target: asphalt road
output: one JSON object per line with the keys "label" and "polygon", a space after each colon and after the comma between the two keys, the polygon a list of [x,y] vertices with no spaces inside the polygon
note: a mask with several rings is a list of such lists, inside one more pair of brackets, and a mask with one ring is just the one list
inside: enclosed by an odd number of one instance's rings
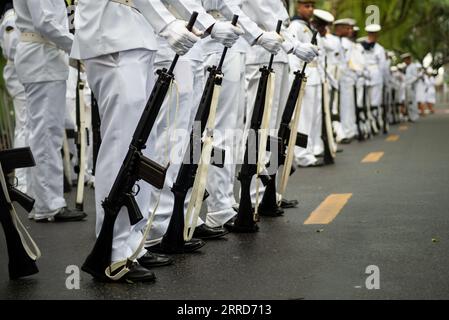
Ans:
{"label": "asphalt road", "polygon": [[[354,142],[344,148],[335,165],[322,168],[299,170],[291,179],[287,197],[300,199],[300,208],[288,210],[284,217],[262,219],[259,233],[244,235],[229,234],[224,240],[210,242],[197,254],[175,256],[175,265],[154,270],[158,280],[153,284],[104,284],[93,281],[89,275],[81,272],[80,288],[69,290],[66,286],[66,266],[80,266],[94,243],[94,225],[93,192],[89,190],[86,201],[89,218],[84,222],[61,224],[39,224],[23,219],[44,254],[38,262],[40,273],[22,280],[9,281],[7,271],[7,254],[4,240],[0,237],[0,299],[270,299],[449,299],[449,157],[449,113],[440,108],[439,113],[422,119],[417,124],[407,124],[407,130],[400,130],[398,126],[392,128],[392,134],[399,135],[399,140],[387,143],[386,136],[379,136],[365,143]],[[349,194],[353,195],[330,224],[304,225],[307,218],[330,194]],[[376,163],[361,163],[362,159],[371,152],[384,152],[383,157]],[[375,274],[366,274],[366,268],[374,265]],[[378,289],[368,289],[366,283],[376,284],[377,278]],[[73,201],[74,194],[69,194],[69,201]]]}

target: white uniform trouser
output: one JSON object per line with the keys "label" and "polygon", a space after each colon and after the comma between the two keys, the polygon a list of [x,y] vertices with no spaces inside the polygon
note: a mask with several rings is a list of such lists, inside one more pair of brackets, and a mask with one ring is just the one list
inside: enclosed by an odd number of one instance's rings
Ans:
{"label": "white uniform trouser", "polygon": [[[383,103],[383,84],[379,84],[368,87],[369,92],[370,104],[372,116],[376,119],[376,116],[377,116],[377,122],[382,125],[383,123],[382,109],[381,107]],[[377,115],[375,113],[375,111],[373,111],[373,107],[377,107]]]}
{"label": "white uniform trouser", "polygon": [[347,138],[353,138],[357,133],[355,101],[354,83],[350,82],[343,82],[340,88],[341,93],[340,98],[340,104],[341,122],[344,133]]}
{"label": "white uniform trouser", "polygon": [[[275,83],[272,104],[271,116],[269,126],[269,134],[276,137],[278,127],[287,101],[290,88],[289,75],[289,66],[287,63],[275,62],[272,67],[275,74]],[[261,73],[260,72],[261,65],[249,64],[251,65],[246,65],[246,80],[248,88],[247,93],[246,122],[245,127],[245,138],[242,142],[242,150],[245,150],[246,137],[250,126]],[[256,180],[254,175],[251,185],[251,194],[252,202],[256,203]],[[259,186],[259,200],[261,200],[263,196],[264,190],[263,184],[260,181]]]}
{"label": "white uniform trouser", "polygon": [[406,90],[406,98],[408,110],[408,113],[410,120],[415,121],[419,119],[418,100],[417,102],[415,88],[411,86],[408,86]]}
{"label": "white uniform trouser", "polygon": [[[170,159],[170,164],[162,191],[151,188],[151,199],[152,207],[160,195],[159,206],[153,221],[153,225],[148,238],[149,241],[156,240],[160,240],[166,232],[173,212],[174,200],[174,196],[171,189],[177,178],[178,173],[181,166],[185,150],[187,148],[190,134],[194,118],[199,105],[204,87],[204,83],[203,62],[180,58],[174,72],[179,91],[179,107],[175,122],[176,99],[173,99],[170,104],[168,98],[164,103],[157,125],[157,131],[158,138],[155,149],[158,150],[157,161],[166,164],[169,153]],[[163,67],[167,68],[171,63],[171,61],[157,64],[155,70]],[[185,209],[186,211],[190,193],[186,197]],[[174,133],[170,134],[169,128],[176,128]],[[168,143],[169,135],[171,136],[170,143]]]}
{"label": "white uniform trouser", "polygon": [[[242,91],[242,85],[244,88],[245,74],[245,54],[237,52],[229,51],[223,66],[223,70],[224,78],[222,84],[221,93],[217,107],[216,124],[214,135],[214,146],[224,149],[226,153],[224,167],[220,168],[213,166],[209,166],[207,185],[207,189],[209,196],[206,201],[207,205],[207,213],[206,224],[211,227],[221,227],[237,213],[232,208],[235,203],[234,190],[234,179],[233,175],[235,171],[236,161],[236,155],[235,154],[238,150],[238,143],[243,132],[242,128],[238,125],[240,101],[243,100]],[[206,56],[205,62],[205,66],[213,65],[217,65],[222,54],[213,53]]]}
{"label": "white uniform trouser", "polygon": [[61,150],[63,141],[65,110],[65,99],[66,81],[53,81],[51,82],[44,82],[28,83],[24,85],[27,98],[28,106],[29,144],[37,166],[30,169],[30,182],[29,186],[30,194],[36,200],[34,208],[37,216],[40,214],[48,214],[66,206],[65,200],[63,196],[63,167],[61,154]]}
{"label": "white uniform trouser", "polygon": [[[302,105],[299,123],[298,132],[308,135],[308,145],[306,149],[295,147],[295,153],[296,163],[301,166],[307,166],[315,163],[317,159],[314,154],[313,135],[313,131],[315,126],[317,117],[321,114],[321,94],[322,89],[321,84],[316,85],[307,85],[305,91],[304,99]],[[321,127],[318,133],[321,134]]]}
{"label": "white uniform trouser", "polygon": [[317,100],[315,101],[317,112],[314,120],[312,126],[311,131],[310,138],[312,142],[312,146],[313,154],[316,156],[324,152],[324,143],[322,137],[323,114],[322,109],[322,86],[318,84],[318,89],[319,91]]}
{"label": "white uniform trouser", "polygon": [[[24,91],[13,98],[13,101],[15,116],[14,147],[15,148],[20,148],[28,146],[28,134],[27,121],[28,115],[26,95]],[[30,168],[21,168],[15,170],[15,176],[17,179],[18,184],[17,187],[21,192],[27,192],[27,181],[29,180],[29,176]]]}
{"label": "white uniform trouser", "polygon": [[[155,81],[152,71],[155,52],[142,49],[136,49],[88,59],[85,62],[89,84],[98,100],[101,123],[101,131],[102,141],[97,160],[95,197],[97,217],[96,224],[96,233],[98,237],[104,218],[104,212],[101,203],[108,195],[128,150],[132,137],[152,89]],[[112,262],[120,261],[130,256],[137,248],[142,237],[143,220],[134,226],[130,225],[129,219],[126,208],[122,208],[115,223],[111,258]],[[144,216],[148,214],[150,189],[148,184],[139,181],[140,190],[136,200]],[[145,156],[150,157],[156,153],[153,132],[147,142],[147,148],[143,150]]]}

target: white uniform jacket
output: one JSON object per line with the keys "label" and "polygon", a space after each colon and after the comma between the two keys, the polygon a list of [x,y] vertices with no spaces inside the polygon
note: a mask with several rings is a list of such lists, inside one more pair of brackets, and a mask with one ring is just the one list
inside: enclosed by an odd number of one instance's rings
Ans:
{"label": "white uniform jacket", "polygon": [[67,10],[63,1],[57,0],[14,0],[13,2],[17,17],[16,24],[21,33],[28,32],[38,34],[44,38],[47,43],[25,42],[22,41],[18,44],[15,59],[16,68],[20,79],[23,84],[28,83],[48,81],[56,81],[67,80],[68,74],[68,58],[67,54],[71,49],[73,36],[69,31]]}

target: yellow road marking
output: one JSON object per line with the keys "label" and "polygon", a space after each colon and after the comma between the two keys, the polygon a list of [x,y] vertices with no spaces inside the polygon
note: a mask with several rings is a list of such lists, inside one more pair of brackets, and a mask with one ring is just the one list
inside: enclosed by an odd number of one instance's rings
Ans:
{"label": "yellow road marking", "polygon": [[310,215],[304,223],[305,225],[322,224],[328,224],[334,220],[344,207],[352,196],[352,192],[347,194],[332,194],[325,199]]}
{"label": "yellow road marking", "polygon": [[373,163],[377,162],[384,156],[384,152],[374,152],[370,153],[360,162],[365,163]]}
{"label": "yellow road marking", "polygon": [[400,136],[399,135],[395,135],[393,134],[389,136],[386,140],[388,142],[395,142],[399,140]]}
{"label": "yellow road marking", "polygon": [[402,131],[407,131],[408,130],[408,126],[404,125],[403,125],[399,127],[399,130]]}

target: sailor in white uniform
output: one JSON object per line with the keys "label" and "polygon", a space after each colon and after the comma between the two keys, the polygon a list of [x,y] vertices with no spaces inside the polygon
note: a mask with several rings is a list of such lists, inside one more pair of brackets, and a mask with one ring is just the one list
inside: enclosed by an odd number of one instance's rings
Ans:
{"label": "sailor in white uniform", "polygon": [[[163,36],[175,52],[181,55],[186,54],[200,38],[186,29],[186,22],[175,18],[159,0],[99,0],[95,1],[79,0],[75,21],[76,34],[72,52],[73,58],[84,60],[88,81],[98,102],[101,121],[101,130],[102,142],[97,159],[95,189],[97,219],[96,230],[98,235],[103,222],[104,212],[101,203],[109,193],[127,151],[134,132],[155,82],[153,67],[158,45],[155,34]],[[116,220],[113,239],[111,263],[127,259],[137,250],[142,240],[142,230],[146,223],[146,218],[132,228],[124,207]],[[138,281],[154,281],[155,275],[146,269],[158,264],[167,264],[171,262],[167,257],[156,256],[144,250],[139,253],[138,262],[133,265],[131,271],[124,276],[125,280]],[[150,207],[150,186],[145,183],[140,183],[140,193],[135,197],[142,213],[147,217]],[[157,131],[151,133],[144,154],[150,158],[156,153],[155,144]]]}
{"label": "sailor in white uniform", "polygon": [[[14,140],[13,145],[15,149],[28,146],[27,110],[27,102],[25,90],[18,77],[15,66],[14,59],[16,48],[20,38],[20,32],[16,26],[16,21],[17,17],[12,5],[12,1],[6,1],[4,9],[0,12],[1,16],[0,27],[0,44],[4,58],[6,59],[6,64],[3,69],[3,76],[6,88],[13,101],[15,118]],[[27,177],[29,173],[29,169],[25,168],[15,169],[15,175],[17,179],[17,188],[23,192],[27,192]]]}
{"label": "sailor in white uniform", "polygon": [[21,33],[20,41],[16,48],[15,61],[16,68],[20,81],[24,86],[27,97],[29,134],[29,143],[37,165],[30,170],[30,195],[35,198],[34,217],[35,221],[70,221],[81,220],[87,215],[83,212],[72,211],[66,208],[66,202],[63,196],[63,170],[61,152],[64,131],[66,82],[68,75],[68,55],[72,46],[73,36],[69,32],[67,12],[64,2],[56,0],[14,0],[14,5],[17,15],[16,23]]}
{"label": "sailor in white uniform", "polygon": [[412,57],[411,53],[406,53],[400,56],[406,65],[405,84],[406,82],[406,108],[408,111],[408,115],[409,121],[414,122],[418,120],[419,118],[418,103],[416,93],[416,89],[417,83],[421,76],[419,69],[420,69],[420,63],[414,63]]}
{"label": "sailor in white uniform", "polygon": [[384,70],[386,63],[386,57],[384,48],[378,43],[379,32],[381,31],[381,26],[377,24],[367,25],[364,31],[368,32],[368,38],[360,44],[364,47],[365,65],[368,72],[368,79],[366,79],[367,91],[367,100],[369,101],[369,105],[372,117],[372,125],[374,133],[377,134],[383,125],[381,107],[383,98]]}

